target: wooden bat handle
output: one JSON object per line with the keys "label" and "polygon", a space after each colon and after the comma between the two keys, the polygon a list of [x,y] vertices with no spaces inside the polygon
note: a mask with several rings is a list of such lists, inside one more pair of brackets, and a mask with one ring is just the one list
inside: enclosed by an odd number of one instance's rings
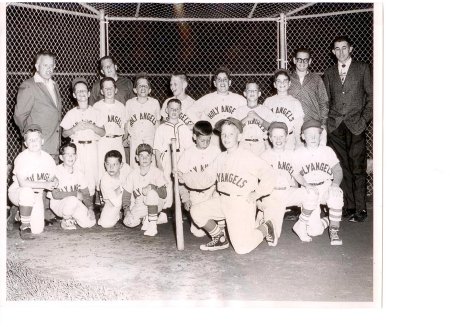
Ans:
{"label": "wooden bat handle", "polygon": [[[174,192],[175,214],[176,233],[177,247],[178,250],[184,250],[184,243],[183,226],[181,204],[180,195],[179,191],[179,187],[178,174],[174,173]],[[172,137],[171,142],[172,166],[173,167],[172,172],[178,172],[177,165],[178,158],[176,150],[176,139]]]}

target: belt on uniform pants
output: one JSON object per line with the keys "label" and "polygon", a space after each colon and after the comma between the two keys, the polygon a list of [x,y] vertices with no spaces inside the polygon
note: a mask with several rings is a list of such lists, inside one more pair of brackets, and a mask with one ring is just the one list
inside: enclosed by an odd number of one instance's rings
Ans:
{"label": "belt on uniform pants", "polygon": [[274,190],[285,190],[288,188],[286,187],[275,187]]}
{"label": "belt on uniform pants", "polygon": [[293,131],[292,131],[287,134],[289,135],[293,134]]}
{"label": "belt on uniform pants", "polygon": [[219,191],[217,192],[221,195],[224,195],[229,197],[231,196],[235,196],[240,197],[244,195],[242,195],[232,194],[234,195],[225,192]]}
{"label": "belt on uniform pants", "polygon": [[107,138],[113,138],[122,137],[122,135],[106,135]]}
{"label": "belt on uniform pants", "polygon": [[76,143],[83,144],[90,144],[94,142],[92,141],[76,141]]}
{"label": "belt on uniform pants", "polygon": [[253,142],[257,142],[261,140],[259,139],[243,139],[246,141]]}
{"label": "belt on uniform pants", "polygon": [[324,184],[324,181],[317,183],[308,183],[309,185],[316,186]]}

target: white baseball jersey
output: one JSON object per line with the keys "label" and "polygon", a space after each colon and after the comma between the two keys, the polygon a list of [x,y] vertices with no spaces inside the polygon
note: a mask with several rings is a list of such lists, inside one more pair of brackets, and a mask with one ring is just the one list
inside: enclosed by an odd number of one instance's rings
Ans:
{"label": "white baseball jersey", "polygon": [[[103,123],[100,119],[99,111],[95,110],[90,105],[87,109],[83,110],[76,107],[68,111],[63,118],[60,124],[61,127],[65,130],[71,129],[76,125],[81,122],[88,122],[94,124],[99,127],[103,127]],[[71,135],[70,137],[73,142],[82,141],[95,141],[101,138],[95,132],[90,129],[83,130],[78,131]]]}
{"label": "white baseball jersey", "polygon": [[122,197],[123,189],[126,183],[128,175],[130,174],[131,170],[130,166],[127,163],[123,162],[123,166],[120,170],[119,177],[117,178],[111,177],[106,171],[103,175],[100,182],[100,187],[102,194],[103,198],[110,201],[115,206],[121,208],[122,202]]}
{"label": "white baseball jersey", "polygon": [[275,171],[276,177],[277,175],[276,189],[288,189],[291,187],[298,187],[297,183],[293,176],[294,172],[295,160],[294,151],[290,150],[286,150],[279,152],[277,152],[272,149],[269,149],[261,154],[261,158],[267,162]]}
{"label": "white baseball jersey", "polygon": [[142,143],[146,143],[152,146],[156,129],[156,125],[161,118],[159,101],[154,98],[148,97],[146,103],[139,103],[137,97],[131,99],[126,102],[126,118],[129,135],[130,133],[132,143],[137,143],[136,147]]}
{"label": "white baseball jersey", "polygon": [[293,132],[295,128],[300,131],[304,118],[304,113],[301,104],[299,100],[290,95],[286,95],[282,96],[278,95],[273,96],[269,97],[264,101],[264,105],[268,107],[274,114],[274,120],[272,121],[277,121],[286,123],[289,133]]}
{"label": "white baseball jersey", "polygon": [[204,120],[209,121],[212,125],[214,127],[216,123],[220,120],[234,115],[237,108],[246,105],[246,99],[242,96],[236,93],[230,92],[226,95],[218,94],[217,92],[213,92],[206,95],[202,97],[195,102],[190,109],[194,114],[194,123],[200,120]]}
{"label": "white baseball jersey", "polygon": [[205,149],[200,149],[195,145],[194,145],[187,149],[186,149],[180,157],[178,163],[178,170],[184,173],[192,171],[199,172],[203,172],[217,157],[221,152],[219,148],[214,146],[209,146]]}
{"label": "white baseball jersey", "polygon": [[125,106],[120,102],[116,100],[113,104],[107,104],[104,100],[100,100],[93,105],[93,108],[99,112],[99,120],[100,126],[104,126],[106,133],[104,137],[108,135],[124,135],[124,126],[126,122],[126,113]]}
{"label": "white baseball jersey", "polygon": [[145,175],[141,175],[140,168],[135,169],[130,172],[127,178],[124,189],[128,192],[132,194],[132,198],[137,202],[143,202],[142,198],[143,196],[142,192],[142,188],[146,187],[150,184],[152,184],[159,188],[167,184],[167,182],[162,171],[155,167],[151,166],[149,171]]}
{"label": "white baseball jersey", "polygon": [[13,181],[18,184],[17,175],[21,178],[26,180],[35,182],[40,181],[48,181],[55,176],[56,172],[56,166],[55,162],[51,156],[46,152],[41,150],[40,153],[30,152],[27,148],[18,155],[14,161],[13,176]]}
{"label": "white baseball jersey", "polygon": [[[268,138],[267,131],[260,123],[258,120],[255,119],[246,121],[243,127],[242,139],[262,140]],[[250,111],[255,111],[261,118],[270,123],[275,120],[275,116],[271,110],[267,107],[263,105],[259,105],[254,108],[249,108],[247,105],[237,108],[234,117],[240,120],[242,120],[247,116]]]}
{"label": "white baseball jersey", "polygon": [[[57,189],[61,192],[77,192],[87,187],[87,181],[84,175],[80,171],[74,168],[71,174],[67,169],[65,169],[63,163],[56,167],[56,176],[59,182]],[[48,191],[47,196],[48,198],[53,199],[52,193]],[[77,196],[72,194],[68,196]]]}
{"label": "white baseball jersey", "polygon": [[176,138],[176,146],[181,152],[193,145],[192,136],[192,131],[184,123],[180,121],[176,124],[173,124],[167,121],[166,121],[157,128],[155,135],[154,148],[159,150],[162,153],[166,152],[170,152],[170,146],[172,138]]}
{"label": "white baseball jersey", "polygon": [[334,151],[329,146],[320,146],[314,149],[308,149],[305,145],[305,147],[297,149],[294,154],[295,158],[295,171],[305,178],[308,183],[317,184],[333,179],[332,169],[339,161]]}
{"label": "white baseball jersey", "polygon": [[[181,100],[180,100],[182,105],[181,110],[181,112],[179,118],[185,125],[189,126],[194,124],[193,119],[193,117],[195,121],[195,113],[192,112],[190,108],[194,103],[196,101],[192,98],[188,94],[185,99]],[[175,98],[176,97],[171,97],[167,99],[166,99],[163,104],[161,110],[161,115],[165,121],[168,117],[167,109],[167,105],[168,101]]]}

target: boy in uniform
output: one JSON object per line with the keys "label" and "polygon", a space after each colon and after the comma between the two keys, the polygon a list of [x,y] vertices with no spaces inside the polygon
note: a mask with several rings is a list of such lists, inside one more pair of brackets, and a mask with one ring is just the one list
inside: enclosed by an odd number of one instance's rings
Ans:
{"label": "boy in uniform", "polygon": [[[193,145],[192,136],[192,132],[179,118],[182,109],[180,100],[176,99],[169,100],[167,105],[168,119],[158,127],[155,134],[154,149],[158,150],[161,154],[161,159],[164,175],[168,183],[167,186],[167,197],[164,209],[171,208],[173,203],[173,184],[171,176],[172,172],[172,162],[170,146],[172,137],[176,139],[176,151],[181,155],[183,151]],[[162,212],[157,223],[167,223],[167,214]]]}
{"label": "boy in uniform", "polygon": [[[133,90],[137,97],[130,99],[126,103],[126,119],[127,123],[125,127],[130,137],[130,153],[134,154],[138,145],[144,143],[153,146],[155,133],[161,119],[160,112],[160,106],[158,100],[149,96],[151,92],[150,82],[146,74],[140,74],[136,76]],[[133,157],[130,160],[130,165],[132,169],[139,167]]]}
{"label": "boy in uniform", "polygon": [[179,118],[187,126],[192,129],[194,123],[191,118],[192,114],[190,108],[195,101],[191,96],[187,95],[185,91],[188,85],[187,77],[185,73],[177,73],[172,74],[170,82],[170,88],[174,96],[165,100],[162,106],[161,115],[163,118],[163,120],[167,120],[168,116],[167,109],[167,105],[168,101],[175,98],[181,101],[182,107],[182,111]]}
{"label": "boy in uniform", "polygon": [[[319,197],[319,204],[325,204],[328,206],[329,218],[329,233],[331,245],[341,245],[342,241],[338,234],[342,215],[343,199],[343,192],[339,186],[343,177],[343,173],[338,158],[332,149],[327,146],[320,146],[320,139],[322,130],[322,126],[321,122],[314,120],[309,120],[302,125],[302,139],[305,140],[306,145],[295,151],[295,173],[301,175],[306,182],[305,186],[312,186],[317,189]],[[326,227],[320,220],[320,207],[317,206],[310,218],[301,216],[298,222],[294,225],[293,229],[298,235],[303,242],[311,242],[311,236],[321,235]]]}
{"label": "boy in uniform", "polygon": [[72,82],[73,97],[77,100],[77,106],[66,113],[60,125],[63,128],[62,137],[70,137],[71,141],[76,145],[77,159],[74,164],[74,168],[81,172],[85,176],[87,180],[90,195],[93,196],[95,192],[95,188],[99,181],[98,154],[98,140],[105,135],[105,130],[99,117],[99,112],[91,107],[88,102],[90,93],[89,94],[87,82],[84,78],[77,77]]}
{"label": "boy in uniform", "polygon": [[40,234],[44,229],[44,213],[43,194],[45,189],[51,191],[58,186],[58,181],[56,177],[56,165],[54,159],[47,153],[41,149],[44,142],[41,126],[35,124],[30,124],[24,130],[23,136],[26,149],[19,154],[14,161],[13,176],[13,183],[8,190],[8,197],[13,204],[19,207],[19,215],[21,223],[20,230],[20,236],[24,239],[34,239],[33,234]]}
{"label": "boy in uniform", "polygon": [[105,172],[104,163],[103,165],[105,154],[111,150],[117,150],[125,157],[123,142],[123,138],[125,133],[124,129],[125,121],[125,108],[123,104],[115,99],[114,96],[117,91],[115,81],[112,77],[106,77],[101,80],[101,92],[105,98],[97,102],[92,107],[99,112],[100,120],[100,124],[104,126],[105,130],[105,135],[99,140],[98,149],[98,161],[99,177],[101,178]]}
{"label": "boy in uniform", "polygon": [[56,176],[59,182],[57,187],[47,194],[50,199],[50,208],[58,217],[62,217],[61,227],[66,230],[71,230],[76,229],[76,224],[83,228],[89,228],[95,225],[96,221],[93,209],[93,204],[87,184],[86,176],[75,168],[75,163],[77,160],[77,149],[75,143],[68,143],[60,146],[60,158],[62,163],[56,167]]}
{"label": "boy in uniform", "polygon": [[123,158],[120,152],[116,150],[111,150],[106,153],[104,163],[106,172],[102,177],[100,183],[100,188],[104,202],[104,206],[102,210],[98,224],[104,228],[112,228],[120,219],[120,212],[122,208],[122,200],[123,190],[128,176],[131,170],[129,165],[123,161]]}
{"label": "boy in uniform", "polygon": [[229,244],[224,229],[223,231],[215,221],[225,219],[231,243],[238,254],[245,254],[250,252],[258,246],[264,238],[269,242],[277,242],[277,232],[273,223],[268,219],[259,226],[255,228],[256,200],[272,192],[275,182],[275,177],[270,166],[260,158],[247,150],[239,148],[239,142],[242,136],[243,127],[240,121],[231,116],[217,123],[216,128],[221,134],[221,140],[227,151],[220,153],[214,162],[203,172],[191,172],[187,174],[180,174],[180,178],[184,181],[187,186],[193,189],[204,189],[217,183],[217,191],[221,195],[195,205],[191,209],[191,214],[194,221],[198,226],[203,228],[212,238],[211,242],[200,246],[201,250],[213,251],[228,248]]}
{"label": "boy in uniform", "polygon": [[267,130],[270,124],[274,120],[274,115],[270,109],[263,105],[258,104],[258,100],[261,94],[258,84],[254,82],[250,82],[246,84],[246,88],[244,92],[247,102],[247,104],[236,109],[235,117],[240,120],[243,125],[243,133],[242,140],[239,145],[239,146],[248,150],[258,156],[266,150]]}
{"label": "boy in uniform", "polygon": [[[137,161],[139,162],[139,167],[133,170],[128,176],[123,192],[122,203],[124,211],[124,224],[129,227],[137,227],[142,221],[142,227],[141,229],[145,231],[144,235],[151,236],[157,235],[157,224],[158,214],[162,209],[167,196],[167,190],[166,188],[167,182],[162,171],[151,164],[153,154],[153,150],[149,144],[140,144],[136,150]],[[160,166],[160,162],[158,162],[158,154],[155,155],[157,161],[156,166]]]}
{"label": "boy in uniform", "polygon": [[289,73],[285,70],[281,69],[276,71],[274,74],[274,86],[277,91],[276,95],[266,98],[264,105],[270,108],[275,116],[273,121],[284,122],[288,128],[288,134],[286,148],[293,150],[297,147],[302,145],[300,138],[301,128],[304,118],[304,113],[300,101],[287,93],[290,85],[290,78]]}
{"label": "boy in uniform", "polygon": [[[210,144],[213,128],[208,121],[197,121],[193,127],[193,136],[195,144],[183,152],[178,161],[178,169],[181,173],[186,174],[192,171],[197,172],[203,172],[216,158],[221,152],[219,147]],[[196,190],[180,185],[180,196],[186,210],[189,211],[192,206],[205,201],[217,195],[215,185],[211,185],[206,189]],[[206,234],[192,222],[190,229],[191,233],[198,237],[202,237]]]}

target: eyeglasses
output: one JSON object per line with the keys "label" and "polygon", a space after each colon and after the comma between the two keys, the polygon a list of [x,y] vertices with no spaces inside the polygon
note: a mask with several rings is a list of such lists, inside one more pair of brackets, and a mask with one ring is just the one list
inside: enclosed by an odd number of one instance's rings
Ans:
{"label": "eyeglasses", "polygon": [[310,59],[311,58],[306,58],[304,59],[300,58],[296,58],[297,62],[302,63],[308,63]]}

